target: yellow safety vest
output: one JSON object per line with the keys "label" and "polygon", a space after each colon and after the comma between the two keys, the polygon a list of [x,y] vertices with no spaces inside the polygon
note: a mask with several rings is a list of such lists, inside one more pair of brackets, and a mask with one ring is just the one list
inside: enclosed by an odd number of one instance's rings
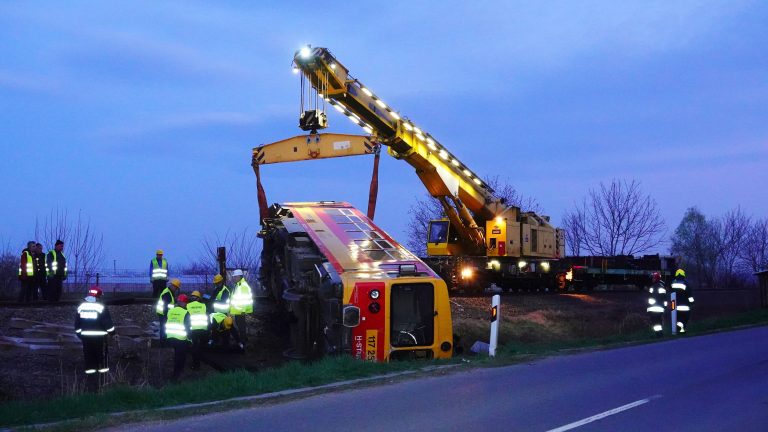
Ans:
{"label": "yellow safety vest", "polygon": [[151,277],[152,281],[159,280],[168,280],[167,260],[163,259],[161,263],[158,262],[156,257],[152,261],[152,275]]}
{"label": "yellow safety vest", "polygon": [[[24,251],[23,254],[26,255],[26,264],[25,273],[27,277],[30,277],[34,275],[34,261],[31,255],[28,251]],[[21,264],[20,264],[18,272],[19,276],[23,275],[22,274],[22,269]]]}
{"label": "yellow safety vest", "polygon": [[165,306],[162,300],[163,296],[166,292],[170,294],[171,298],[170,304],[168,306],[169,309],[174,308],[175,303],[175,299],[172,291],[167,287],[160,293],[156,306],[156,313],[159,315],[164,315]]}
{"label": "yellow safety vest", "polygon": [[188,339],[188,335],[185,323],[185,317],[189,311],[181,307],[177,307],[169,311],[167,321],[165,325],[166,329],[166,337],[178,339],[183,341]]}
{"label": "yellow safety vest", "polygon": [[206,306],[202,303],[198,301],[194,301],[187,304],[187,310],[190,314],[191,328],[193,330],[207,330],[208,326],[208,318]]}
{"label": "yellow safety vest", "polygon": [[235,287],[230,300],[230,315],[239,315],[245,313],[253,313],[253,298],[251,289],[245,278],[242,278]]}

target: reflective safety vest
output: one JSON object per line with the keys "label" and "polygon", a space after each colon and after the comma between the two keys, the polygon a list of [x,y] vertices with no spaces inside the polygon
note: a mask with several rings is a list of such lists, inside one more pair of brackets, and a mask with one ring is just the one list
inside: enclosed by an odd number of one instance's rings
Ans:
{"label": "reflective safety vest", "polygon": [[655,282],[649,289],[650,295],[648,299],[648,305],[646,311],[652,313],[663,313],[665,309],[666,305],[666,298],[667,290],[662,282]]}
{"label": "reflective safety vest", "polygon": [[685,279],[675,278],[670,286],[673,292],[677,292],[677,303],[680,305],[685,305],[685,307],[683,308],[678,307],[678,310],[690,310],[690,306],[689,304],[695,302],[691,292],[688,288],[686,282],[685,284]]}
{"label": "reflective safety vest", "polygon": [[194,301],[187,304],[187,310],[190,315],[191,329],[194,330],[208,330],[208,318],[206,305],[198,301]]}
{"label": "reflective safety vest", "polygon": [[242,278],[236,285],[230,300],[230,315],[239,315],[245,313],[253,313],[253,298],[251,289],[245,278]]}
{"label": "reflective safety vest", "polygon": [[[229,288],[225,284],[215,297],[214,306],[214,311],[226,314],[230,311],[230,307],[231,293]],[[226,296],[224,295],[226,292]]]}
{"label": "reflective safety vest", "polygon": [[[59,254],[55,249],[51,249],[48,254],[52,256],[51,262],[49,266],[46,257],[46,261],[47,275],[50,277],[56,276],[59,269],[60,262],[59,258]],[[60,255],[63,262],[63,277],[66,278],[68,271],[66,258],[62,251]]]}
{"label": "reflective safety vest", "polygon": [[82,337],[103,337],[115,330],[111,317],[103,304],[95,302],[86,302],[80,304],[77,310],[77,316],[75,324],[75,332]]}
{"label": "reflective safety vest", "polygon": [[228,316],[224,313],[215,312],[210,315],[210,322],[212,326],[212,330],[224,331],[224,329],[220,327],[222,326],[222,321]]}
{"label": "reflective safety vest", "polygon": [[152,270],[151,279],[152,281],[159,280],[168,280],[167,260],[163,258],[161,263],[158,262],[157,258],[155,258],[151,261],[152,265]]}
{"label": "reflective safety vest", "polygon": [[19,276],[23,276],[30,277],[34,276],[34,261],[32,255],[26,250],[22,253],[22,257],[26,257],[25,259],[26,263],[24,269],[22,269],[22,264],[20,263],[18,272]]}
{"label": "reflective safety vest", "polygon": [[166,308],[170,309],[174,308],[175,303],[175,299],[173,293],[167,286],[161,293],[158,299],[156,306],[156,313],[159,315],[164,315],[165,313],[166,306],[163,300],[163,296],[168,293],[170,297],[170,301]]}
{"label": "reflective safety vest", "polygon": [[181,307],[180,307],[169,310],[167,320],[165,325],[167,338],[173,338],[181,340],[188,340],[188,329],[185,321],[188,311]]}

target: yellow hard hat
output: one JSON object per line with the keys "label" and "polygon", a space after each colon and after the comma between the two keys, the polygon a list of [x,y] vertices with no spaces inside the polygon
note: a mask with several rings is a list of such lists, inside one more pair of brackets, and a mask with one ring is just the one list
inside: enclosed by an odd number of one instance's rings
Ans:
{"label": "yellow hard hat", "polygon": [[157,255],[163,255],[164,253],[162,249],[158,249],[156,252]]}
{"label": "yellow hard hat", "polygon": [[171,280],[170,284],[176,287],[176,288],[180,288],[181,284],[181,281],[178,279],[174,279],[172,280]]}
{"label": "yellow hard hat", "polygon": [[227,316],[223,321],[224,328],[227,330],[229,330],[232,328],[233,324],[233,320],[231,316]]}
{"label": "yellow hard hat", "polygon": [[685,271],[682,269],[678,269],[675,274],[675,277],[681,277],[685,278],[686,276]]}
{"label": "yellow hard hat", "polygon": [[200,291],[196,290],[191,293],[191,296],[199,298],[201,297],[201,295]]}
{"label": "yellow hard hat", "polygon": [[221,282],[225,279],[219,274],[216,274],[213,279],[213,283],[216,284]]}

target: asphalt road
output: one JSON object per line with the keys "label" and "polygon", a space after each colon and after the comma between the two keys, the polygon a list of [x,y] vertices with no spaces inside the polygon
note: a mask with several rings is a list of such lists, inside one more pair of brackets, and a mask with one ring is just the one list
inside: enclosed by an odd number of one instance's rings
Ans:
{"label": "asphalt road", "polygon": [[126,426],[121,430],[163,431],[174,432],[198,430],[333,431],[485,431],[489,430],[512,431],[768,431],[768,326],[598,352],[560,356],[508,367],[476,370],[439,377],[409,380],[387,385],[325,394],[279,404],[189,418],[179,421]]}

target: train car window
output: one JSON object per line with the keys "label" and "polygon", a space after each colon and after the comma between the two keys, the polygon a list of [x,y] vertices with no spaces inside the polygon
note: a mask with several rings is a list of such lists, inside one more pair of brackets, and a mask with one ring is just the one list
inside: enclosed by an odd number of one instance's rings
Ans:
{"label": "train car window", "polygon": [[427,283],[417,283],[415,284],[393,284],[391,289],[390,302],[390,343],[392,347],[426,346],[434,344],[434,287]]}

